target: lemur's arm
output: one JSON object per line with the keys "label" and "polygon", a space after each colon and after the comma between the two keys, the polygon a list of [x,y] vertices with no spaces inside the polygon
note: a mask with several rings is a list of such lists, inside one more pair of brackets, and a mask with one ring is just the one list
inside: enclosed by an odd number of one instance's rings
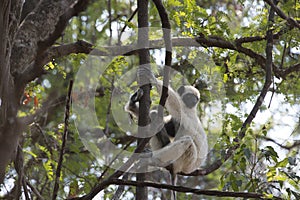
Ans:
{"label": "lemur's arm", "polygon": [[143,91],[142,89],[138,89],[130,98],[126,105],[125,106],[125,111],[128,112],[135,117],[138,118],[139,112],[139,106],[138,102],[143,95]]}
{"label": "lemur's arm", "polygon": [[[160,149],[170,143],[170,140],[168,134],[169,134],[168,131],[170,131],[171,122],[171,118],[168,123],[164,124],[165,126],[160,130],[158,130],[158,132],[151,140],[151,142],[150,142],[153,149],[154,150]],[[138,119],[139,111],[139,106],[138,102],[142,96],[143,95],[143,91],[142,89],[138,89],[129,99],[125,106],[125,111],[129,113],[130,113],[131,116],[133,116]],[[157,111],[155,110],[151,110],[150,112],[150,116],[151,120],[154,124],[154,126],[157,125],[154,121],[156,118],[157,120]],[[170,135],[174,137],[175,133],[170,133]],[[155,131],[155,129],[158,127],[153,127]],[[168,127],[166,127],[166,124],[168,124]]]}
{"label": "lemur's arm", "polygon": [[[169,85],[168,90],[168,95],[166,103],[166,108],[168,111],[170,115],[172,115],[173,118],[180,121],[181,113],[181,102],[180,97],[177,92],[175,92]],[[157,80],[157,82],[156,86],[159,93],[161,95],[162,92],[163,82],[159,80]]]}

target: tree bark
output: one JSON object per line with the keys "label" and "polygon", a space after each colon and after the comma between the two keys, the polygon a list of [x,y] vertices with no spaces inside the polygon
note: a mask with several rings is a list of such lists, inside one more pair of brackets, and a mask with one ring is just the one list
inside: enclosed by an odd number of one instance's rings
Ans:
{"label": "tree bark", "polygon": [[[138,73],[138,82],[140,87],[143,91],[143,95],[139,103],[139,115],[138,122],[139,130],[139,135],[141,135],[141,127],[144,127],[150,123],[149,115],[150,105],[150,91],[151,87],[150,83],[149,78],[145,72],[151,72],[150,63],[149,47],[148,24],[148,0],[138,0],[138,28],[139,26],[138,35],[139,59],[139,69],[138,71],[143,73]],[[136,200],[147,200],[148,191],[146,186],[141,187],[136,187]],[[146,173],[139,173],[136,175],[138,181],[145,181]],[[138,140],[138,146],[143,143],[143,138]]]}
{"label": "tree bark", "polygon": [[[23,77],[37,77],[41,75],[40,71],[43,70],[43,64],[37,61],[40,55],[49,48],[62,33],[68,20],[79,12],[83,10],[88,3],[88,0],[62,0],[58,1],[54,0],[41,0],[32,11],[24,14],[21,23],[21,14],[24,0],[6,0],[0,2],[0,36],[1,40],[0,47],[0,134],[0,185],[4,180],[6,167],[10,163],[14,156],[20,135],[25,126],[17,116],[18,111],[20,107],[20,100],[23,94],[26,84],[33,79],[27,79]],[[33,66],[38,65],[34,70],[28,70]]]}
{"label": "tree bark", "polygon": [[11,52],[10,47],[11,44],[9,38],[9,15],[11,7],[11,1],[0,1],[0,37],[2,41],[0,44],[0,70],[1,74],[0,81],[0,102],[1,100],[0,109],[1,112],[0,129],[0,184],[3,183],[6,167],[12,156],[16,147],[17,142],[17,138],[13,129],[12,128],[16,121],[16,111],[14,105],[10,104],[10,101],[14,102],[12,98],[13,98],[13,92],[10,90],[13,89],[13,84],[11,74],[10,76],[9,60]]}

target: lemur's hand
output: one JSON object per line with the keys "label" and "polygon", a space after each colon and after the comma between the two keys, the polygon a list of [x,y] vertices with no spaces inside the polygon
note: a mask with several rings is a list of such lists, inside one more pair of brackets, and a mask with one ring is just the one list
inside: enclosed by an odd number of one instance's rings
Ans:
{"label": "lemur's hand", "polygon": [[163,85],[163,81],[161,80],[156,79],[156,85],[155,85],[157,88],[158,93],[161,94]]}
{"label": "lemur's hand", "polygon": [[140,87],[131,97],[131,103],[135,103],[139,101],[143,95],[143,91]]}

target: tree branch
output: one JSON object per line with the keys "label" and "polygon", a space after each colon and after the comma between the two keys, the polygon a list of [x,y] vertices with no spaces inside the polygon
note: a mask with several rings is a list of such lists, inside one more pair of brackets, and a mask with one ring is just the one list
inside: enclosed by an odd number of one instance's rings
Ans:
{"label": "tree branch", "polygon": [[36,196],[38,200],[44,200],[44,199],[39,192],[29,181],[30,180],[25,180],[27,185],[29,186],[32,191]]}
{"label": "tree branch", "polygon": [[[29,68],[23,75],[21,78],[23,82],[28,82],[40,76],[45,73],[43,66],[54,59],[62,57],[67,56],[73,53],[82,53],[94,55],[99,56],[107,56],[130,55],[137,54],[138,47],[136,45],[114,46],[104,47],[96,49],[94,45],[84,41],[80,40],[77,42],[59,46],[52,47],[46,52],[40,56],[40,60],[39,65],[32,64]],[[255,40],[259,38],[259,36],[255,37],[251,37],[241,38],[237,39],[232,42],[227,41],[221,38],[217,38],[212,36],[208,37],[201,36],[197,38],[172,38],[171,40],[172,46],[181,47],[187,47],[191,46],[198,47],[204,46],[205,47],[216,47],[226,49],[234,50],[238,52],[242,53],[250,57],[256,61],[264,70],[265,68],[266,58],[261,55],[256,53],[250,49],[241,46],[241,44]],[[288,75],[293,72],[299,71],[299,63],[284,70],[279,69],[274,63],[272,65],[275,76],[284,78]],[[163,40],[152,40],[149,45],[149,49],[154,49],[163,48]],[[266,39],[264,37],[260,39]]]}
{"label": "tree branch", "polygon": [[288,145],[284,145],[280,143],[279,143],[273,139],[268,137],[262,136],[258,136],[258,137],[270,142],[272,142],[282,148],[287,150],[291,150],[292,149],[300,146],[300,140],[296,140],[293,144]]}
{"label": "tree branch", "polygon": [[[25,84],[26,84],[30,81],[35,79],[35,78],[40,76],[45,73],[43,67],[47,62],[48,64],[49,59],[54,59],[47,52],[43,52],[56,42],[55,41],[60,37],[66,26],[70,18],[77,15],[84,10],[85,10],[89,2],[89,0],[78,0],[76,4],[68,8],[67,11],[64,10],[65,13],[61,16],[59,18],[57,22],[53,22],[55,27],[54,26],[54,31],[51,30],[52,32],[44,38],[44,37],[35,42],[37,46],[36,47],[36,53],[35,57],[31,58],[34,60],[28,60],[31,62],[26,65],[24,73],[18,75],[17,79],[19,80],[18,84],[18,88],[23,88]],[[39,23],[43,25],[44,27],[44,23]],[[48,55],[48,58],[44,57]]]}
{"label": "tree branch", "polygon": [[[77,16],[80,12],[84,11],[89,3],[89,0],[78,0],[76,4],[68,9],[59,19],[60,20],[56,23],[55,30],[51,33],[53,34],[49,35],[47,39],[43,41],[39,42],[38,47],[39,45],[38,53],[40,54],[46,49],[52,45],[53,45],[56,40],[62,35],[62,33],[65,29],[69,21],[72,17]],[[37,58],[38,60],[38,55]]]}
{"label": "tree branch", "polygon": [[[186,193],[191,193],[199,195],[213,196],[218,197],[233,197],[250,198],[261,199],[265,196],[263,194],[247,192],[231,192],[227,191],[209,190],[194,189],[192,188],[180,186],[176,186],[165,184],[150,182],[145,181],[145,182],[116,179],[112,179],[111,181],[110,179],[110,184],[122,185],[133,186],[144,186],[156,188],[173,190],[174,191]],[[281,199],[283,198],[277,197],[273,197],[270,199]]]}
{"label": "tree branch", "polygon": [[172,49],[171,30],[171,26],[167,12],[163,5],[161,0],[153,0],[154,3],[159,13],[161,21],[163,32],[163,36],[166,50],[165,61],[164,74],[163,81],[163,85],[161,97],[159,103],[162,106],[158,108],[158,115],[162,120],[163,116],[163,108],[166,102],[168,95],[168,88],[170,76],[170,70],[172,59]]}
{"label": "tree branch", "polygon": [[300,70],[300,63],[296,63],[298,64],[293,65],[286,69],[282,71],[281,76],[283,78],[285,78],[290,74],[294,72],[299,72]]}
{"label": "tree branch", "polygon": [[[152,74],[150,63],[149,42],[149,15],[148,17],[149,9],[149,0],[137,0],[138,14],[138,41],[137,41],[139,49],[138,54],[139,60],[139,64],[137,74],[137,81],[140,89],[142,89],[143,93],[142,97],[139,100],[138,126],[138,134],[140,135],[145,134],[144,129],[143,128],[150,124],[150,109],[151,103],[150,94],[151,86],[150,82],[150,78]],[[139,186],[136,189],[135,200],[147,200],[148,188]],[[137,138],[137,146],[143,147],[136,153],[141,153],[144,149],[147,141],[148,144],[149,138]],[[141,181],[145,181],[146,177],[145,173],[136,173],[136,180]],[[149,131],[147,131],[146,134],[148,134]]]}
{"label": "tree branch", "polygon": [[11,73],[14,75],[20,74],[27,68],[29,64],[35,60],[37,55],[38,49],[38,43],[47,39],[54,32],[56,24],[58,23],[60,17],[74,4],[74,0],[63,0],[59,1],[49,0],[43,0],[36,9],[27,16],[21,24],[16,35],[14,45],[12,49],[13,53],[10,60],[11,62]]}
{"label": "tree branch", "polygon": [[274,20],[274,10],[271,8],[269,16],[269,23],[271,24],[269,29],[267,31],[266,36],[267,40],[266,49],[266,55],[267,57],[265,63],[266,74],[265,77],[265,82],[260,94],[256,101],[256,102],[252,109],[250,113],[244,122],[238,134],[234,139],[233,142],[234,140],[233,146],[230,147],[226,152],[226,153],[223,158],[218,159],[214,163],[210,165],[205,167],[205,169],[203,169],[197,170],[189,174],[194,176],[201,175],[206,175],[220,168],[223,164],[223,163],[227,161],[240,146],[240,142],[244,137],[247,129],[250,125],[255,117],[262,104],[272,82],[272,60],[273,38],[273,34],[271,26],[273,24]]}
{"label": "tree branch", "polygon": [[[220,48],[234,50],[244,54],[250,57],[256,61],[264,70],[265,68],[266,59],[261,55],[257,53],[250,49],[246,48],[241,45],[241,41],[243,41],[241,38],[236,40],[232,42],[224,40],[223,38],[211,36],[206,37],[203,35],[202,35],[195,39],[200,44],[205,47],[218,47]],[[273,62],[273,68],[277,69],[277,67]]]}
{"label": "tree branch", "polygon": [[290,17],[289,17],[279,8],[277,6],[272,0],[264,0],[265,2],[269,4],[278,15],[279,16],[283,19],[284,19],[288,22],[290,26],[294,27],[298,27],[296,28],[300,29],[300,24],[294,19]]}
{"label": "tree branch", "polygon": [[[120,32],[118,39],[118,41],[119,39],[118,44],[121,44],[121,38],[123,33],[124,33],[127,26],[126,22],[125,24],[121,31]],[[127,21],[128,22],[130,22],[136,14],[138,12],[138,8],[136,8]]]}
{"label": "tree branch", "polygon": [[53,193],[52,200],[55,200],[57,196],[59,187],[59,183],[61,174],[62,165],[63,161],[63,157],[65,153],[65,148],[67,140],[68,131],[69,123],[70,108],[71,96],[72,88],[73,84],[73,80],[71,80],[69,84],[68,95],[67,93],[66,102],[65,113],[64,126],[64,130],[62,139],[62,143],[60,151],[59,158],[57,166],[55,179]]}

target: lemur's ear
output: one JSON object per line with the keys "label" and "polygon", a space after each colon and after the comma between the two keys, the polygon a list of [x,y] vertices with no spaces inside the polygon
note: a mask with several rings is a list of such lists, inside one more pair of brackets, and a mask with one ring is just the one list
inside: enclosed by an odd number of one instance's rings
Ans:
{"label": "lemur's ear", "polygon": [[131,99],[131,101],[135,103],[136,102],[138,102],[143,95],[143,90],[139,88],[132,96]]}
{"label": "lemur's ear", "polygon": [[177,91],[180,96],[182,96],[182,95],[185,91],[185,87],[184,86],[180,86],[178,90]]}

